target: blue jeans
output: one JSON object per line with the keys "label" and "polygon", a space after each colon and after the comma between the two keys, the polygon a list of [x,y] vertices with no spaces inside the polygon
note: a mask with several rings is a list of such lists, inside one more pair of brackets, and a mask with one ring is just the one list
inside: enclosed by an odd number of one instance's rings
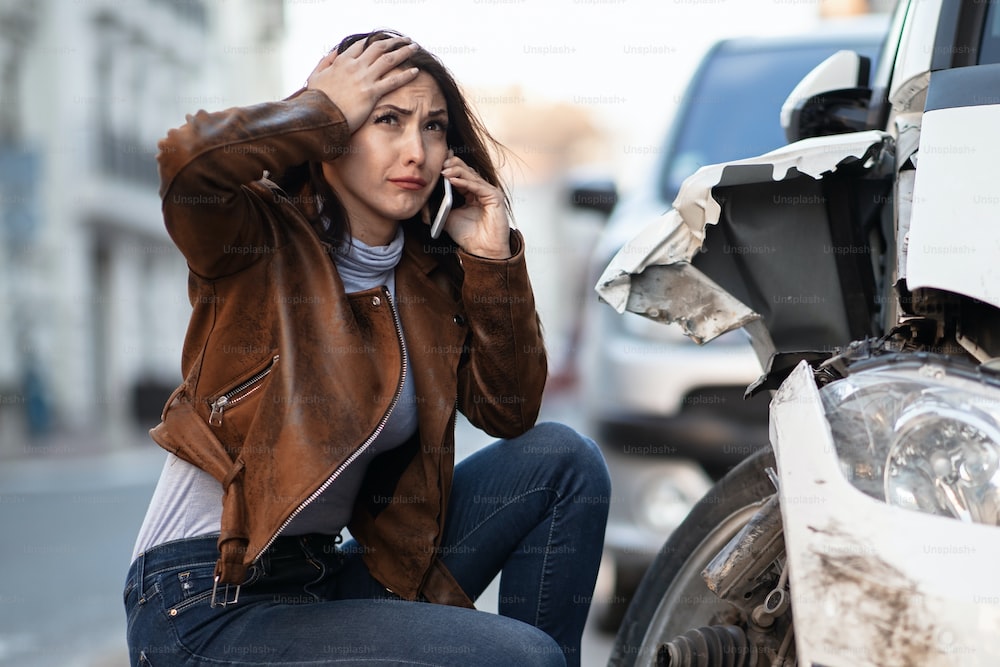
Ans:
{"label": "blue jeans", "polygon": [[474,453],[457,465],[441,549],[442,560],[472,600],[501,572],[498,614],[399,599],[370,577],[355,541],[339,546],[333,536],[280,537],[253,565],[234,605],[210,607],[214,568],[218,554],[214,535],[161,544],[138,557],[130,568],[124,594],[131,665],[323,665],[327,664],[482,665],[512,666],[580,664],[580,644],[600,560],[611,485],[597,445],[564,426],[547,422],[514,439],[499,441]]}

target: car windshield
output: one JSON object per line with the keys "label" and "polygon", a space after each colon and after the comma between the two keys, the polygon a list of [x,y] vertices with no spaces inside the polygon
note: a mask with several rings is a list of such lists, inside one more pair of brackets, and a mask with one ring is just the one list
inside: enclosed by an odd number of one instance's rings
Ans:
{"label": "car windshield", "polygon": [[693,90],[671,155],[667,162],[661,182],[665,201],[672,201],[683,180],[702,166],[755,156],[787,144],[780,122],[780,109],[784,101],[801,79],[826,58],[841,49],[851,49],[874,59],[877,47],[864,43],[835,46],[806,46],[766,51],[719,51],[711,58]]}

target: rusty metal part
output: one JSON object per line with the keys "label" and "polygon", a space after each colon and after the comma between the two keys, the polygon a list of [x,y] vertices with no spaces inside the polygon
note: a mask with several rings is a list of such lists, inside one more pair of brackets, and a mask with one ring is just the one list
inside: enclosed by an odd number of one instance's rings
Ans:
{"label": "rusty metal part", "polygon": [[761,584],[760,578],[784,552],[783,528],[778,496],[774,493],[744,527],[713,559],[703,571],[702,575],[709,589],[720,598],[743,608]]}
{"label": "rusty metal part", "polygon": [[710,626],[693,629],[659,647],[656,664],[686,667],[734,667],[795,664],[792,640],[790,601],[787,585],[787,573],[783,561],[784,551],[783,526],[778,495],[774,494],[765,500],[747,524],[716,555],[701,573],[709,589],[717,596],[731,605],[730,613],[717,615]]}
{"label": "rusty metal part", "polygon": [[770,628],[774,623],[775,619],[785,613],[790,605],[790,597],[787,591],[782,588],[776,588],[768,594],[763,603],[757,606],[753,611],[751,615],[753,622],[763,628]]}

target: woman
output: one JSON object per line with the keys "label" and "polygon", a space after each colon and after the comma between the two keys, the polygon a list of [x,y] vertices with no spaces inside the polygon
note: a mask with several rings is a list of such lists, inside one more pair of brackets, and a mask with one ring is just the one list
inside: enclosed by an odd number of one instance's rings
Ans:
{"label": "woman", "polygon": [[[471,665],[576,664],[603,539],[609,491],[607,470],[595,444],[558,424],[535,424],[546,374],[545,354],[519,235],[508,226],[507,200],[489,153],[489,137],[473,117],[449,72],[429,53],[394,32],[350,36],[316,66],[304,89],[284,101],[195,115],[161,141],[159,159],[165,225],[190,267],[189,291],[193,310],[181,360],[185,380],[170,398],[152,438],[170,453],[138,538],[124,593],[132,664],[316,664],[344,662]],[[453,466],[455,410],[500,440]],[[447,178],[464,204],[452,210],[438,241],[427,230],[438,201],[431,201],[438,178]],[[476,612],[473,601],[502,570],[499,615]],[[345,526],[355,540],[339,544]]]}

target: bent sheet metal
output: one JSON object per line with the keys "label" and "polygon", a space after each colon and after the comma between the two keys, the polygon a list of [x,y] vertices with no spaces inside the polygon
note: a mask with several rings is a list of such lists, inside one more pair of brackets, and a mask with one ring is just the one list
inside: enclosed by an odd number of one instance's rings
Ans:
{"label": "bent sheet metal", "polygon": [[605,270],[595,288],[601,298],[621,313],[627,310],[661,322],[678,324],[689,337],[701,345],[730,330],[746,326],[762,363],[770,357],[773,346],[759,314],[736,298],[690,263],[705,241],[706,228],[719,222],[722,209],[711,193],[716,186],[752,185],[761,182],[761,167],[770,167],[771,180],[776,181],[807,176],[819,180],[843,164],[860,162],[867,167],[875,164],[882,147],[891,140],[888,134],[876,130],[842,135],[806,139],[757,157],[703,167],[684,182],[670,212],[655,220],[619,251]]}

